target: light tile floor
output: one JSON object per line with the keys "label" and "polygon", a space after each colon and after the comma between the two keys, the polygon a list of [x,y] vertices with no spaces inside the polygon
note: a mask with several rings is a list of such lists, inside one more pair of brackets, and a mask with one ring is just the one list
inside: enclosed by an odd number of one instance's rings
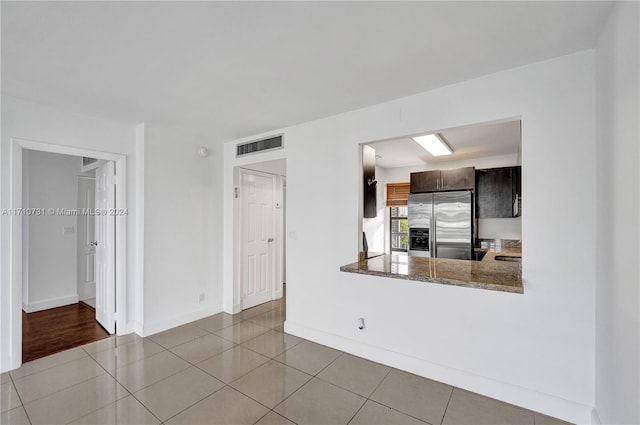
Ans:
{"label": "light tile floor", "polygon": [[18,369],[1,375],[1,403],[0,424],[226,424],[298,424],[463,425],[558,425],[566,423],[540,414],[385,366],[284,333],[282,329],[286,315],[282,299],[233,315],[222,313],[145,338],[130,335],[110,338],[30,362]]}

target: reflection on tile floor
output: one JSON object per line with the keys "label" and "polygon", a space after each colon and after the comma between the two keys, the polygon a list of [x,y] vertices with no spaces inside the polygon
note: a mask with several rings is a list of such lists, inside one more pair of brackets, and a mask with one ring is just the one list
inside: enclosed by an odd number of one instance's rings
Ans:
{"label": "reflection on tile floor", "polygon": [[145,338],[134,335],[114,337],[33,361],[16,370],[1,375],[1,400],[0,424],[226,424],[317,424],[325,425],[368,424],[445,425],[461,424],[522,425],[560,425],[564,422],[524,409],[379,364],[284,333],[282,328],[286,315],[283,299],[263,304],[236,315],[222,313]]}

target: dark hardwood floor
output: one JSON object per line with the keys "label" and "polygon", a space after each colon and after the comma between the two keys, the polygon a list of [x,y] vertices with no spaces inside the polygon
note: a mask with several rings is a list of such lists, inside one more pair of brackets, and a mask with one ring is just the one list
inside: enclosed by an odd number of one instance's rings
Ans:
{"label": "dark hardwood floor", "polygon": [[95,310],[84,302],[27,314],[23,311],[22,315],[23,327],[23,335],[22,358],[23,363],[52,354],[102,339],[110,335],[95,321]]}

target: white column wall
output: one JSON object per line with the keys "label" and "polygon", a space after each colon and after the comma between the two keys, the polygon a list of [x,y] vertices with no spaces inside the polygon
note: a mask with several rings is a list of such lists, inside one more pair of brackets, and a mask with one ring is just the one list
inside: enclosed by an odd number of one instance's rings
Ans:
{"label": "white column wall", "polygon": [[596,205],[596,315],[596,358],[595,373],[597,414],[603,424],[640,424],[640,275],[639,172],[640,118],[639,97],[640,8],[638,2],[620,2],[615,6],[600,36],[596,51],[596,120],[597,124]]}
{"label": "white column wall", "polygon": [[[221,153],[209,146],[207,138],[154,123],[147,123],[145,127],[144,216],[144,335],[148,335],[222,311],[222,287],[220,279],[220,242],[222,205],[219,196],[221,189]],[[209,147],[209,155],[204,158],[198,155],[199,147]],[[200,294],[205,296],[200,302]]]}

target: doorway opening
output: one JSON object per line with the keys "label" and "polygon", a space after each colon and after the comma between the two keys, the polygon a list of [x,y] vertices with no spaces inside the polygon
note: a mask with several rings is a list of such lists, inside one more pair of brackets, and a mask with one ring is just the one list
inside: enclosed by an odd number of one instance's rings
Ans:
{"label": "doorway opening", "polygon": [[[96,270],[108,270],[114,267],[114,260],[108,249],[113,239],[113,225],[97,239],[95,230],[105,227],[105,221],[112,220],[112,215],[102,216],[101,211],[110,212],[115,206],[113,182],[104,183],[113,168],[113,161],[92,161],[90,165],[85,165],[86,159],[78,156],[30,150],[24,150],[23,155],[23,206],[29,213],[23,217],[23,269],[22,299],[23,309],[22,322],[23,328],[22,363],[41,357],[108,337],[115,330],[112,316],[104,311],[115,289],[103,290],[114,285],[108,273],[96,274]],[[103,204],[96,209],[96,195]],[[103,187],[95,187],[99,181]]]}
{"label": "doorway opening", "polygon": [[237,311],[245,310],[269,302],[283,298],[286,273],[285,226],[286,206],[286,161],[283,159],[246,165],[236,168],[237,175],[236,234],[237,249],[235,253],[236,272],[236,286],[239,296],[234,303],[239,307]]}
{"label": "doorway opening", "polygon": [[[126,160],[124,156],[19,139],[11,139],[11,198],[10,211],[20,211],[10,217],[11,293],[10,336],[11,368],[19,367],[22,362],[30,360],[70,348],[70,344],[81,345],[117,332],[116,324],[122,323],[122,331],[126,331],[126,279],[126,218],[127,214],[126,193]],[[85,269],[78,268],[79,240],[82,224],[92,224],[88,230],[97,232],[92,243],[96,250],[93,256],[86,255],[83,262]],[[78,203],[81,187],[91,186],[95,182],[94,208]],[[81,317],[92,317],[93,321],[83,324],[85,335],[74,333],[71,318],[82,321]],[[94,286],[95,296],[89,291],[87,284],[82,290],[78,276],[96,275]],[[88,168],[83,166],[82,157],[96,158],[95,176],[87,175]],[[60,334],[52,330],[57,321],[67,330]],[[31,346],[23,353],[23,342],[31,344],[40,339],[40,347]],[[95,298],[95,308],[90,308],[91,298]],[[79,305],[82,296],[88,303]],[[90,233],[84,233],[83,237],[88,240]],[[31,314],[33,320],[23,320]]]}

